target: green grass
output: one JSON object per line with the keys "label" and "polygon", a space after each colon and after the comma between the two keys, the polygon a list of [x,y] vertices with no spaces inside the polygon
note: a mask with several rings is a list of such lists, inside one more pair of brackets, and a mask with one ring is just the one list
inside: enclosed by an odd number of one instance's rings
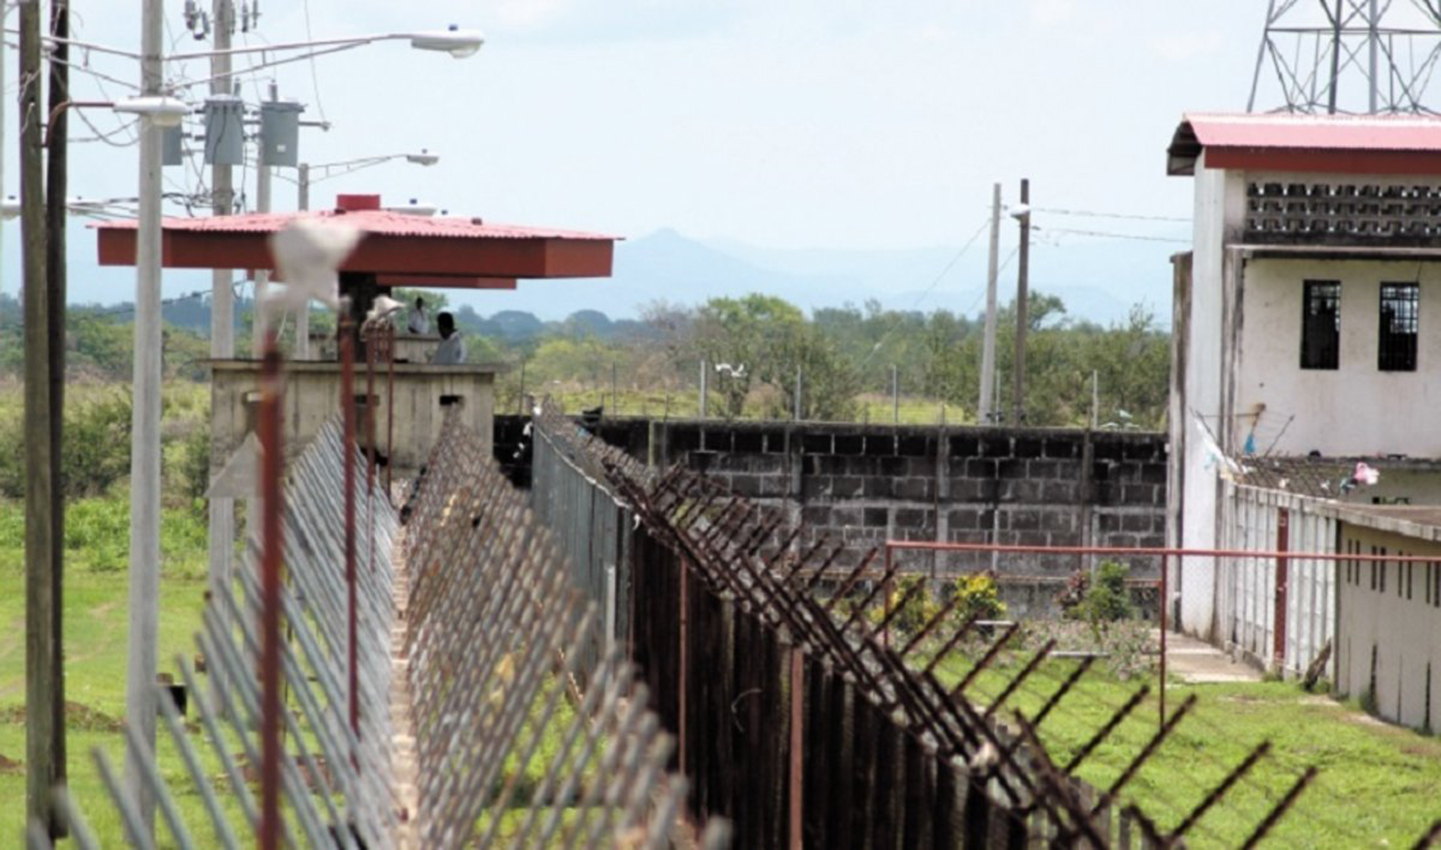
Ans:
{"label": "green grass", "polygon": [[[671,393],[620,389],[613,398],[609,388],[584,389],[570,383],[557,386],[527,387],[527,393],[548,393],[571,413],[603,404],[608,415],[679,419],[698,417],[699,406],[696,388]],[[937,425],[944,421],[950,424],[973,424],[969,413],[953,405],[945,405],[937,399],[902,396],[897,409],[889,396],[864,394],[857,396],[858,412],[854,421],[872,424],[893,424],[898,417],[901,425]],[[497,413],[518,413],[514,389],[497,400]],[[753,400],[749,405],[744,420],[766,420],[764,405]],[[719,394],[712,394],[707,411],[711,418],[721,418],[722,402]]]}
{"label": "green grass", "polygon": [[[1267,845],[1320,847],[1411,846],[1441,814],[1441,739],[1379,722],[1353,707],[1324,696],[1307,694],[1293,683],[1266,682],[1216,685],[1168,685],[1167,711],[1174,711],[1189,694],[1198,696],[1197,705],[1122,791],[1122,798],[1136,802],[1165,829],[1174,828],[1257,744],[1270,740],[1273,750],[1202,819],[1186,839],[1193,846],[1239,846],[1308,765],[1321,772],[1270,836]],[[1122,682],[1094,667],[1043,722],[1039,734],[1053,760],[1065,765],[1143,682]],[[1100,789],[1108,788],[1158,729],[1158,704],[1154,692],[1082,763],[1077,774]],[[1058,659],[1047,663],[1005,704],[1004,717],[1015,708],[1032,717],[1076,664]],[[975,703],[990,704],[1019,670],[1023,660],[1011,658],[979,676],[966,692]],[[971,665],[957,655],[937,667],[942,682],[956,683]]]}
{"label": "green grass", "polygon": [[[100,781],[90,751],[101,746],[118,768],[125,752],[118,725],[124,715],[126,655],[128,627],[126,574],[73,570],[67,575],[64,602],[66,702],[71,720],[67,732],[68,770],[72,795],[106,846],[122,844],[119,820]],[[7,624],[8,639],[0,640],[0,754],[6,758],[0,771],[0,844],[21,834],[25,816],[24,633],[24,584],[22,576],[8,570],[0,574],[0,622]],[[161,583],[160,670],[174,672],[173,658],[178,652],[190,657],[195,652],[192,634],[199,628],[205,582],[189,578],[166,578]],[[187,787],[180,761],[166,733],[160,733],[160,767],[173,788]],[[198,794],[182,795],[181,803],[198,839],[209,834],[199,830],[204,818]],[[206,760],[207,775],[218,776],[221,768],[213,756]]]}

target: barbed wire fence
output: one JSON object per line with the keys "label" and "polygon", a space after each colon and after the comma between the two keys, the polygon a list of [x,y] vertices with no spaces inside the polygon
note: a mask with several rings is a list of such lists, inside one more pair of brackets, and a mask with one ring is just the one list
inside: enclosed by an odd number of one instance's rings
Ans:
{"label": "barbed wire fence", "polygon": [[[285,846],[388,847],[533,846],[726,847],[727,824],[712,818],[700,832],[684,822],[687,781],[667,768],[674,743],[648,708],[646,688],[615,646],[595,656],[596,606],[570,585],[570,571],[555,539],[501,474],[481,440],[452,414],[401,511],[365,471],[368,459],[347,436],[338,415],[289,463],[280,529],[285,579],[277,610],[285,635],[278,666],[286,697],[277,718],[265,709],[262,555],[271,539],[250,539],[233,593],[212,597],[196,640],[206,672],[226,684],[203,690],[195,663],[175,659],[199,725],[187,726],[180,701],[161,694],[162,720],[185,769],[163,775],[153,759],[143,760],[145,789],[154,795],[168,846],[189,847],[252,845],[265,827],[268,794],[277,797],[279,842]],[[156,847],[158,831],[145,821],[107,752],[97,747],[93,757],[130,845]],[[100,845],[75,799],[60,793],[58,801],[78,847]],[[267,780],[262,732],[274,716],[284,736],[274,785]],[[355,524],[358,570],[346,571],[346,523]],[[345,516],[346,459],[354,465],[355,514]],[[52,846],[42,831],[32,826],[27,837],[32,848]],[[180,802],[192,795],[203,802],[200,822]],[[206,775],[206,756],[221,764],[221,776]],[[132,723],[125,725],[129,748],[140,742]]]}
{"label": "barbed wire fence", "polygon": [[[854,568],[836,571],[845,544],[806,534],[780,512],[732,495],[714,481],[677,467],[663,473],[596,439],[548,404],[535,420],[536,459],[593,482],[634,512],[636,538],[617,567],[632,604],[626,640],[656,698],[661,717],[678,734],[680,769],[693,779],[696,813],[729,817],[743,846],[774,845],[789,836],[811,847],[862,834],[908,846],[1039,840],[1069,846],[1179,846],[1188,842],[1252,847],[1267,838],[1287,845],[1320,834],[1370,840],[1361,830],[1324,811],[1339,802],[1328,788],[1281,839],[1276,830],[1316,786],[1317,769],[1259,740],[1237,759],[1205,752],[1204,742],[1227,734],[1195,713],[1196,699],[1187,698],[1160,722],[1142,719],[1140,708],[1155,703],[1146,684],[1127,693],[1094,681],[1095,656],[1052,658],[1055,642],[1027,646],[1018,623],[959,616],[952,601],[903,633],[895,623],[907,600],[893,597],[901,565],[882,566],[878,549],[847,560]],[[537,468],[535,486],[574,488],[576,483]],[[546,459],[553,448],[564,464]]]}

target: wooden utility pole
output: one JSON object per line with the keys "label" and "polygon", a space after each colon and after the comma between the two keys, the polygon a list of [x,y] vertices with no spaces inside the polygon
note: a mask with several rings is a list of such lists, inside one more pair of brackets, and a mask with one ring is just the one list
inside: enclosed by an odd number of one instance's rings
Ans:
{"label": "wooden utility pole", "polygon": [[1018,252],[1018,279],[1016,303],[1017,326],[1013,383],[1013,415],[1011,425],[1016,426],[1024,425],[1024,389],[1028,324],[1028,278],[1030,219],[1028,179],[1021,179],[1020,196],[1021,211],[1018,217],[1020,228],[1020,242]]}
{"label": "wooden utility pole", "polygon": [[979,424],[995,424],[994,384],[996,351],[998,267],[999,237],[1001,208],[1001,184],[993,184],[992,213],[990,229],[987,286],[980,384],[980,395],[978,408]]}
{"label": "wooden utility pole", "polygon": [[51,445],[52,415],[50,369],[50,300],[46,270],[45,195],[42,131],[46,110],[41,99],[40,0],[22,0],[19,23],[20,60],[21,184],[25,371],[24,406],[26,457],[26,722],[27,815],[53,835],[58,831],[50,791],[63,776],[63,762],[57,763],[55,737],[63,734],[63,724],[56,725],[64,706],[59,698],[57,625],[58,613],[53,576],[57,544],[52,510],[58,482],[54,480]]}
{"label": "wooden utility pole", "polygon": [[[51,0],[50,32],[53,38],[49,68],[49,125],[45,130],[48,144],[45,191],[46,207],[45,236],[46,240],[47,318],[50,420],[49,424],[52,600],[51,704],[54,732],[51,739],[52,785],[65,783],[67,758],[64,705],[63,650],[63,601],[65,504],[62,471],[66,361],[65,335],[67,308],[66,230],[68,183],[68,124],[66,108],[69,102],[68,74],[69,0]],[[68,830],[62,817],[52,818],[52,837],[67,834]]]}

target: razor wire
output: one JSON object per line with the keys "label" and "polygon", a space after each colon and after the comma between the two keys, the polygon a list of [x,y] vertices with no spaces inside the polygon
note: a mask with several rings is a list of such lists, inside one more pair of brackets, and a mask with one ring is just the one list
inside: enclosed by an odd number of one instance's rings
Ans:
{"label": "razor wire", "polygon": [[[488,458],[481,439],[451,414],[402,512],[357,473],[355,517],[344,512],[344,456],[362,472],[368,459],[346,440],[338,416],[291,463],[286,475],[282,533],[286,586],[281,589],[281,620],[289,637],[281,647],[281,678],[289,695],[282,721],[286,743],[280,759],[281,840],[288,847],[618,846],[660,848],[679,842],[716,849],[728,843],[726,823],[716,818],[697,836],[683,822],[688,783],[668,769],[675,743],[647,706],[647,690],[613,644],[597,657],[597,608],[570,584],[571,572],[555,540]],[[252,783],[262,753],[256,730],[262,725],[259,624],[261,540],[250,538],[233,593],[212,598],[196,641],[211,676],[223,685],[201,692],[195,668],[184,658],[175,659],[200,721],[201,736],[188,733],[172,700],[161,694],[161,714],[186,769],[181,786],[152,768],[141,778],[154,795],[171,844],[237,848],[260,829],[260,810]],[[155,847],[155,838],[115,776],[108,754],[96,749],[96,763],[130,844]],[[355,646],[351,648],[344,529],[349,518],[361,542],[355,589]],[[93,846],[93,835],[72,800],[58,799],[80,847]],[[198,792],[205,811],[204,833],[181,817],[178,798]],[[200,750],[208,745],[223,768],[219,780],[204,775]],[[239,804],[240,820],[233,823],[221,801],[227,793]],[[352,657],[359,713],[350,717]],[[33,846],[50,846],[32,829]]]}
{"label": "razor wire", "polygon": [[[1133,750],[1121,743],[1122,769],[1101,789],[1084,782],[1075,773],[1096,748],[1115,743],[1114,733],[1149,695],[1144,685],[1120,706],[1110,707],[1077,751],[1051,753],[1040,732],[1047,718],[1069,709],[1062,703],[1091,667],[1086,660],[1049,691],[1044,704],[1026,714],[1007,701],[1034,678],[1054,647],[1048,646],[1022,660],[1000,687],[978,688],[982,674],[1004,656],[1014,658],[1018,624],[956,617],[954,601],[893,645],[892,620],[907,600],[894,601],[895,564],[880,570],[874,549],[849,570],[830,570],[846,547],[809,539],[777,511],[735,496],[713,480],[679,467],[659,472],[592,437],[546,404],[535,420],[536,444],[560,444],[581,469],[605,468],[604,480],[633,508],[645,532],[669,556],[633,559],[634,617],[635,654],[653,661],[649,680],[661,700],[678,699],[683,707],[669,718],[681,724],[682,767],[697,782],[698,811],[729,815],[758,805],[710,764],[701,739],[716,732],[695,703],[714,702],[714,679],[738,682],[756,675],[736,660],[756,646],[774,653],[772,643],[755,644],[741,624],[744,615],[778,637],[795,664],[790,689],[805,689],[791,716],[791,798],[804,801],[790,816],[807,841],[841,835],[812,809],[834,812],[828,797],[845,796],[864,780],[833,782],[815,761],[861,777],[894,771],[885,733],[871,748],[845,740],[872,733],[875,722],[896,724],[907,739],[922,742],[934,767],[894,772],[903,791],[865,786],[886,799],[872,810],[848,813],[850,825],[905,823],[906,835],[958,837],[942,819],[925,826],[926,813],[910,811],[919,800],[942,806],[952,802],[935,788],[939,776],[955,767],[957,783],[970,788],[960,833],[966,843],[1040,839],[1066,846],[1128,846],[1133,839],[1164,847],[1214,837],[1208,816],[1235,803],[1232,791],[1253,781],[1256,766],[1272,756],[1265,741],[1232,765],[1164,824],[1128,793],[1128,784],[1189,714],[1187,702]],[[1267,836],[1318,775],[1309,767],[1285,776],[1268,790],[1266,805],[1241,837],[1249,847]],[[773,842],[774,824],[736,823],[737,841]],[[734,606],[717,645],[704,612],[715,605]],[[766,700],[781,692],[736,687],[726,695]],[[686,652],[707,653],[704,673],[687,670]],[[943,685],[940,664],[951,659],[965,667]],[[690,622],[675,628],[673,594]],[[971,822],[977,799],[990,816]],[[821,584],[838,580],[840,587],[822,598]],[[779,771],[762,759],[755,762],[757,772]],[[774,665],[764,666],[760,682],[775,678]],[[775,718],[780,712],[762,706],[757,716]],[[839,758],[820,741],[846,748]],[[737,747],[732,754],[746,760],[752,756]],[[836,695],[836,677],[849,692]],[[680,643],[678,659],[666,644]]]}

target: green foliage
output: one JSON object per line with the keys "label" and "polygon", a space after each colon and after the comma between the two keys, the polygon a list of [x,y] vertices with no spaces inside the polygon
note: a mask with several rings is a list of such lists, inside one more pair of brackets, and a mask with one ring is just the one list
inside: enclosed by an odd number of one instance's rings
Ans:
{"label": "green foliage", "polygon": [[[130,520],[128,499],[121,495],[81,499],[67,503],[63,544],[67,573],[120,573],[128,569]],[[165,576],[171,578],[200,578],[205,576],[208,563],[208,527],[204,516],[189,510],[165,508],[161,517],[161,566]],[[23,565],[25,537],[24,502],[19,500],[0,501],[0,572],[21,569]]]}
{"label": "green foliage", "polygon": [[994,572],[986,571],[959,577],[953,583],[953,593],[959,600],[954,611],[963,621],[972,618],[992,620],[1004,617],[1008,609],[1001,600]]}
{"label": "green foliage", "polygon": [[[112,389],[104,394],[66,403],[61,470],[62,491],[67,499],[103,494],[115,483],[128,476],[131,417],[131,406],[127,391]],[[26,459],[22,408],[17,404],[4,407],[0,415],[0,496],[23,499],[26,489]]]}
{"label": "green foliage", "polygon": [[890,615],[890,629],[904,636],[912,635],[939,613],[942,607],[940,601],[931,593],[925,576],[913,575],[903,577],[894,584],[882,604],[874,607],[866,613],[867,620],[873,625],[880,625]]}
{"label": "green foliage", "polygon": [[181,491],[193,504],[203,502],[209,483],[210,447],[209,429],[203,426],[191,428],[191,433],[180,445],[180,458]]}
{"label": "green foliage", "polygon": [[1080,619],[1093,625],[1101,625],[1136,618],[1136,607],[1125,584],[1125,576],[1130,575],[1131,567],[1114,560],[1102,560],[1095,572],[1095,583],[1091,582],[1084,572],[1072,576],[1068,589],[1059,601],[1067,619]]}

